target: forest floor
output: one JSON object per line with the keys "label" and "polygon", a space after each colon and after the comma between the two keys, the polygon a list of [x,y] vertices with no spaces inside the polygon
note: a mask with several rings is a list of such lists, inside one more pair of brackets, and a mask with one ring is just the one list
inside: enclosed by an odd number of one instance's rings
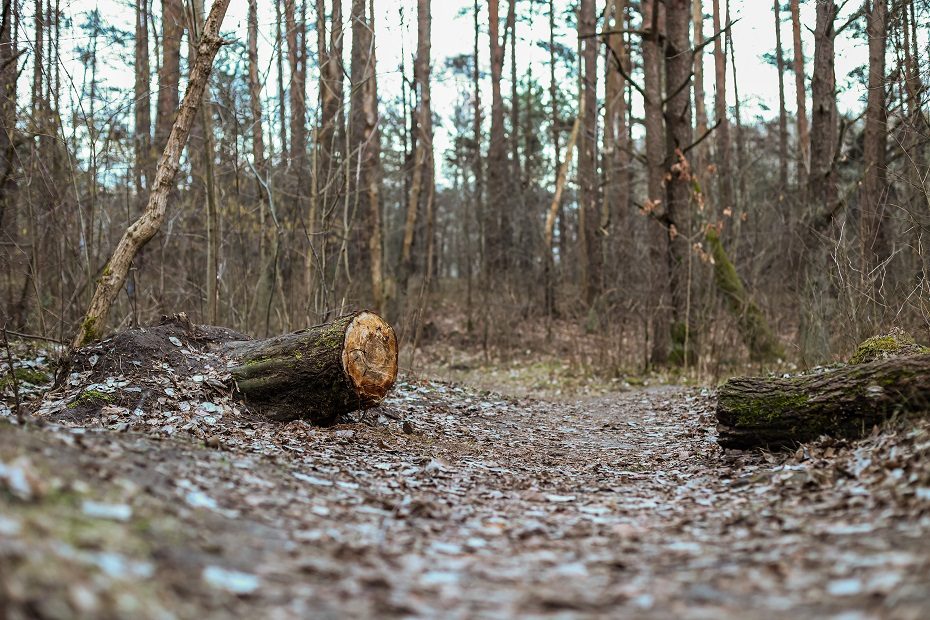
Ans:
{"label": "forest floor", "polygon": [[[250,417],[225,396],[210,389],[210,376],[175,376],[167,368],[163,386],[121,374],[101,378],[80,396],[114,401],[90,417],[52,397],[25,427],[0,417],[0,618],[218,618],[470,617],[817,618],[930,618],[930,424],[892,426],[858,442],[827,440],[799,447],[795,453],[723,452],[716,443],[713,390],[675,386],[633,386],[615,381],[571,398],[513,396],[511,373],[502,394],[406,376],[382,406],[326,429],[299,422],[272,424]],[[126,407],[110,397],[121,390],[131,394],[163,393],[143,407]]]}

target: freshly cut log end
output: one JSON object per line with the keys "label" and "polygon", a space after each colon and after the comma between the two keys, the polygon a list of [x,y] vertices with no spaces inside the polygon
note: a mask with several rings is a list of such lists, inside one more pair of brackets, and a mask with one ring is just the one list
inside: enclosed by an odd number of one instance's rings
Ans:
{"label": "freshly cut log end", "polygon": [[375,407],[395,384],[398,370],[398,350],[396,336],[390,325],[375,313],[364,311],[341,317],[329,323],[266,340],[226,343],[226,353],[238,364],[229,370],[243,399],[267,418],[278,420],[306,419],[318,424],[330,424],[347,412]]}
{"label": "freshly cut log end", "polygon": [[366,401],[376,403],[382,400],[395,383],[398,369],[398,352],[396,336],[393,329],[379,315],[365,311],[355,316],[346,329],[342,355],[342,362],[345,373],[353,383],[360,397]]}

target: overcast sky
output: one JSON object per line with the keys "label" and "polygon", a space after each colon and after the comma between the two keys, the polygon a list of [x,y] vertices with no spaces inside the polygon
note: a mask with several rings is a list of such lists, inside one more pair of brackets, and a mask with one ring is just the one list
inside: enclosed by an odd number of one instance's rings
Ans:
{"label": "overcast sky", "polygon": [[[732,0],[733,36],[741,101],[746,120],[756,117],[770,118],[777,113],[777,73],[762,57],[775,49],[775,35],[772,3],[765,0]],[[433,95],[434,109],[446,126],[457,95],[456,81],[444,68],[446,58],[472,52],[472,0],[432,0]],[[408,71],[416,43],[415,0],[375,0],[379,88],[382,100],[395,97],[400,89],[399,65],[405,49]],[[62,34],[62,54],[63,86],[69,88],[68,99],[76,96],[86,69],[79,61],[76,46],[88,43],[86,33],[79,27],[85,20],[82,14],[97,7],[105,22],[132,33],[134,20],[131,5],[125,0],[72,0],[61,5],[72,22]],[[522,2],[517,53],[521,77],[529,68],[547,84],[547,52],[536,44],[548,39],[548,17],[546,4],[531,10],[529,2]],[[866,90],[849,73],[867,61],[867,49],[864,40],[852,40],[844,33],[836,41],[838,86],[846,90],[840,97],[840,110],[859,109]],[[106,86],[114,88],[110,103],[114,108],[131,103],[133,78],[131,69],[132,49],[130,44],[124,50],[103,49],[98,79]],[[271,70],[274,39],[274,4],[260,0],[260,61],[267,70]],[[230,4],[223,30],[228,38],[245,39],[247,2],[237,0]],[[801,2],[805,56],[812,57],[813,47],[814,2]],[[482,2],[481,32],[482,68],[488,68],[486,2]],[[576,32],[564,26],[557,35],[563,44],[574,48]],[[792,55],[790,21],[782,27],[782,38],[788,61]],[[786,98],[789,109],[793,111],[795,98],[793,75],[786,76]],[[710,94],[713,73],[712,54],[706,54],[705,86]],[[448,143],[448,131],[441,123],[437,128],[437,147],[443,149]],[[310,66],[308,105],[315,105],[315,71]],[[556,0],[557,9],[561,13],[574,5],[575,0]],[[275,75],[269,74],[266,94],[275,95]],[[856,9],[858,4],[850,1],[838,21]],[[576,89],[574,81],[566,78],[560,87],[572,91]],[[728,81],[730,106],[734,100],[732,77]],[[705,23],[705,36],[710,36],[712,26],[709,18]],[[311,32],[311,47],[315,49],[315,35]],[[502,16],[508,3],[501,0]],[[30,44],[32,35],[28,32],[25,42]],[[509,91],[509,80],[505,80],[505,93]],[[705,13],[710,11],[710,3],[706,0]],[[597,1],[598,10],[603,10],[603,2]],[[708,96],[708,105],[712,107],[712,97]]]}

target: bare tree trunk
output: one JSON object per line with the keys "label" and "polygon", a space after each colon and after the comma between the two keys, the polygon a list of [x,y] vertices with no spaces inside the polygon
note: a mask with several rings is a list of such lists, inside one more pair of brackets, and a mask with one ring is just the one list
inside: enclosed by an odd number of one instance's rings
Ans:
{"label": "bare tree trunk", "polygon": [[[727,39],[722,33],[715,39],[714,50],[715,72],[715,115],[718,125],[716,130],[716,152],[718,196],[719,202],[716,212],[720,218],[727,209],[733,210],[735,206],[733,199],[733,172],[731,162],[730,129],[727,112],[726,93],[727,56],[725,45]],[[722,25],[720,5],[720,0],[713,0],[713,26],[715,33],[721,33]]]}
{"label": "bare tree trunk", "polygon": [[[556,12],[554,0],[549,0],[548,14],[549,28],[549,86],[550,128],[553,150],[552,166],[555,185],[557,189],[561,162],[560,155],[560,118],[557,92],[555,34]],[[556,276],[552,243],[548,243],[549,252],[546,258],[546,290],[545,303],[547,316],[551,318],[556,313],[556,300],[555,293]],[[559,219],[559,255],[564,262],[565,256],[564,251],[565,247],[564,240],[565,233],[563,212],[557,208]],[[476,43],[478,34],[476,20],[475,29]]]}
{"label": "bare tree trunk", "polygon": [[691,43],[689,33],[691,13],[689,0],[667,0],[666,5],[667,40],[665,50],[666,84],[666,162],[669,167],[666,176],[666,215],[669,227],[668,258],[670,296],[672,303],[672,318],[671,331],[673,363],[689,365],[696,359],[697,337],[693,325],[691,260],[689,238],[691,226],[690,216],[691,182],[690,171],[683,154],[692,142],[691,83],[692,62],[690,55]]}
{"label": "bare tree trunk", "polygon": [[[288,66],[290,73],[289,104],[290,110],[290,164],[294,184],[293,188],[299,205],[301,192],[301,182],[303,178],[305,154],[307,149],[306,138],[305,65],[304,45],[305,37],[305,22],[297,20],[297,0],[285,0],[284,9]],[[301,2],[301,8],[305,5]]]}
{"label": "bare tree trunk", "polygon": [[135,17],[135,40],[134,61],[135,75],[134,98],[135,190],[141,208],[144,191],[148,190],[151,179],[150,173],[151,147],[151,119],[149,85],[150,74],[148,40],[148,0],[136,0]]}
{"label": "bare tree trunk", "polygon": [[[705,102],[704,77],[704,61],[703,46],[704,42],[703,27],[704,20],[702,0],[693,0],[692,15],[693,38],[695,51],[694,56],[694,87],[695,131],[696,137],[704,136],[708,129],[708,123]],[[700,176],[704,175],[706,160],[704,144],[699,144],[693,150],[692,159],[694,163],[693,168]]]}
{"label": "bare tree trunk", "polygon": [[19,211],[16,198],[17,184],[15,179],[16,163],[16,112],[18,65],[18,42],[12,34],[19,21],[18,5],[12,0],[4,0],[0,30],[0,267],[5,277],[5,301],[0,306],[0,316],[5,324],[9,321],[11,325],[18,323],[16,304],[17,295],[16,284],[21,275],[18,267],[22,256],[18,248],[20,232]]}
{"label": "bare tree trunk", "polygon": [[862,272],[864,276],[878,279],[873,271],[890,255],[888,233],[884,211],[886,183],[887,115],[885,103],[885,60],[888,13],[887,0],[868,0],[865,5],[869,54],[868,77],[868,90],[863,147],[863,177],[860,189],[860,240],[862,248]]}
{"label": "bare tree trunk", "polygon": [[379,116],[377,98],[374,21],[369,8],[364,0],[352,0],[352,29],[353,35],[351,77],[352,84],[350,134],[350,155],[356,159],[358,168],[355,176],[358,180],[355,190],[366,217],[363,230],[367,236],[368,256],[372,302],[375,310],[379,310],[384,304],[380,199],[380,185],[381,181]]}
{"label": "bare tree trunk", "polygon": [[804,56],[801,35],[799,0],[791,0],[791,12],[793,39],[793,70],[795,77],[796,104],[797,140],[797,185],[801,192],[806,191],[807,183],[809,145],[806,99],[806,85],[804,65]]}
{"label": "bare tree trunk", "polygon": [[557,177],[552,200],[547,215],[544,231],[544,238],[550,262],[552,258],[554,229],[557,215],[561,207],[561,200],[565,187],[575,145],[579,134],[582,119],[580,115],[575,121],[566,148],[566,157],[557,170]]}
{"label": "bare tree trunk", "polygon": [[[257,0],[248,0],[248,23],[247,27],[249,100],[252,119],[251,133],[252,137],[252,150],[253,162],[259,175],[265,180],[267,174],[266,167],[262,114],[261,93],[261,85],[259,77],[258,54],[258,15]],[[261,200],[264,191],[259,186],[257,192]]]}
{"label": "bare tree trunk", "polygon": [[599,38],[594,36],[597,24],[594,7],[594,0],[581,0],[579,6],[579,35],[582,39],[581,74],[579,81],[582,124],[578,142],[578,170],[580,199],[579,206],[579,261],[581,265],[581,277],[582,293],[587,306],[593,305],[601,290],[601,241],[599,200],[600,196],[597,175],[597,62]]}
{"label": "bare tree trunk", "polygon": [[[736,206],[745,206],[746,186],[746,178],[745,133],[743,129],[741,110],[741,100],[739,92],[739,83],[735,58],[735,46],[732,35],[732,29],[728,27],[725,34],[727,47],[729,52],[733,82],[734,98],[734,116],[736,133],[736,158],[735,169],[738,182],[738,190],[735,197]],[[730,9],[730,1],[726,1],[726,23],[731,24]],[[738,231],[740,219],[733,217],[732,222],[734,231]],[[738,235],[735,241],[739,241]]]}
{"label": "bare tree trunk", "polygon": [[289,154],[288,128],[286,120],[286,91],[284,83],[284,70],[283,61],[285,53],[284,46],[284,34],[282,30],[283,19],[282,8],[283,2],[275,2],[276,20],[275,47],[278,100],[277,104],[278,112],[279,134],[282,162],[286,165]]}
{"label": "bare tree trunk", "polygon": [[833,311],[833,298],[827,271],[826,250],[821,239],[823,226],[818,222],[827,221],[825,214],[832,213],[836,195],[834,155],[837,144],[837,123],[835,93],[834,48],[834,22],[837,10],[833,0],[825,0],[816,5],[815,50],[812,89],[812,118],[810,138],[810,171],[806,193],[809,199],[802,235],[804,245],[799,267],[800,291],[800,343],[802,360],[807,364],[818,364],[828,359],[831,347],[829,325]]}
{"label": "bare tree trunk", "polygon": [[[218,323],[218,287],[219,243],[220,237],[218,204],[214,164],[215,154],[213,123],[208,82],[198,116],[193,123],[188,150],[192,166],[194,206],[201,204],[201,197],[205,198],[206,208],[205,226],[206,240],[206,255],[204,276],[207,320],[213,324]],[[189,71],[195,64],[204,17],[204,0],[194,0],[190,3],[189,28]]]}
{"label": "bare tree trunk", "polygon": [[[645,96],[645,113],[647,176],[647,211],[661,216],[665,212],[663,183],[665,154],[665,132],[662,101],[662,56],[660,42],[664,40],[665,33],[664,4],[656,0],[645,0],[641,3],[643,36],[642,45]],[[649,246],[650,264],[655,271],[652,281],[652,292],[649,306],[653,309],[651,365],[662,366],[668,362],[669,348],[669,330],[668,269],[665,263],[668,251],[668,226],[650,225]]]}
{"label": "bare tree trunk", "polygon": [[[604,136],[604,166],[605,170],[604,207],[607,217],[602,212],[601,223],[604,228],[609,223],[612,230],[613,261],[619,263],[613,271],[622,281],[617,283],[623,287],[626,282],[627,265],[629,261],[628,241],[622,234],[629,230],[628,211],[630,192],[630,148],[628,142],[626,87],[625,74],[629,74],[625,40],[623,33],[615,32],[606,37],[607,60],[605,64],[606,70]],[[626,0],[608,0],[604,31],[618,31],[625,29]]]}
{"label": "bare tree trunk", "polygon": [[[320,66],[319,94],[320,98],[320,125],[317,132],[317,142],[315,164],[315,195],[311,205],[310,225],[321,233],[315,251],[317,257],[315,265],[308,265],[307,270],[315,269],[321,278],[325,276],[329,249],[329,237],[327,233],[332,213],[344,197],[341,189],[340,176],[345,131],[344,124],[344,85],[342,3],[338,0],[332,3],[329,37],[327,42],[325,10],[324,0],[317,0],[317,13],[318,59]],[[321,299],[317,304],[317,312],[322,314],[327,310]],[[315,294],[312,283],[308,288],[310,294]],[[319,289],[321,298],[326,287]]]}
{"label": "bare tree trunk", "polygon": [[[256,178],[255,190],[260,210],[259,253],[259,273],[257,286],[253,298],[253,306],[258,308],[259,316],[267,316],[274,285],[274,263],[269,261],[268,254],[266,208],[271,209],[268,168],[265,149],[258,58],[258,0],[249,0],[247,22],[248,70],[249,100],[252,119],[251,125],[253,172]],[[280,236],[275,236],[276,249]],[[272,216],[273,223],[277,223],[276,218]]]}
{"label": "bare tree trunk", "polygon": [[507,212],[510,206],[507,196],[507,183],[506,179],[508,167],[504,126],[504,107],[501,89],[501,83],[504,55],[500,34],[499,11],[499,0],[488,0],[492,98],[490,140],[487,158],[488,170],[488,190],[490,202],[495,207],[486,209],[486,216],[488,220],[486,253],[490,268],[497,273],[505,272],[508,263],[509,229],[509,216]]}
{"label": "bare tree trunk", "polygon": [[154,152],[163,152],[168,141],[179,105],[180,51],[184,28],[184,11],[180,0],[162,0],[162,59],[159,80],[154,146]]}
{"label": "bare tree trunk", "polygon": [[779,169],[779,183],[781,192],[787,191],[788,168],[788,150],[787,114],[785,104],[785,94],[784,77],[785,67],[781,35],[781,23],[780,8],[781,0],[774,0],[774,11],[776,42],[776,67],[778,74],[779,98],[779,142],[778,147]]}
{"label": "bare tree trunk", "polygon": [[834,0],[827,0],[817,3],[816,12],[817,18],[815,32],[815,50],[812,89],[812,117],[810,143],[811,155],[808,194],[818,208],[827,208],[836,198],[837,193],[834,165],[834,157],[837,145],[837,117],[835,91],[836,86],[834,53],[835,21],[837,10]]}
{"label": "bare tree trunk", "polygon": [[[484,169],[485,161],[482,155],[483,134],[482,127],[482,110],[480,84],[480,54],[479,27],[480,7],[479,0],[473,0],[473,42],[472,79],[473,103],[472,133],[473,147],[471,164],[474,177],[473,207],[477,229],[477,255],[478,261],[480,298],[485,299],[489,272],[486,250],[486,229],[487,221],[484,200],[485,180]],[[482,303],[480,317],[483,328],[487,325],[486,312],[486,304]],[[471,314],[471,297],[468,298],[469,314],[468,328],[470,333],[472,327]]]}
{"label": "bare tree trunk", "polygon": [[[306,25],[305,21],[306,1],[284,0],[285,36],[288,66],[290,77],[288,93],[290,136],[287,184],[287,211],[289,224],[296,231],[300,226],[304,232],[314,233],[313,222],[307,222],[304,197],[308,192],[304,189],[309,180],[306,163],[308,147],[307,138],[306,81]],[[307,310],[310,291],[305,289],[311,285],[310,270],[312,263],[312,248],[308,242],[290,247],[285,276],[294,288],[298,289],[298,310],[304,316],[308,316]]]}
{"label": "bare tree trunk", "polygon": [[904,176],[907,181],[902,193],[909,215],[919,224],[913,227],[910,240],[912,247],[918,249],[914,266],[923,274],[930,274],[930,255],[921,249],[926,247],[926,232],[930,226],[930,211],[925,206],[928,196],[926,134],[930,127],[922,109],[924,88],[921,80],[918,44],[917,17],[913,0],[907,3],[909,10],[901,11],[901,28],[902,40],[899,47],[903,48],[904,90],[901,97],[905,104],[905,119],[901,141],[904,151],[907,155],[907,172]]}
{"label": "bare tree trunk", "polygon": [[142,215],[127,230],[118,244],[100,278],[93,298],[79,329],[72,342],[72,349],[77,348],[98,339],[104,330],[109,311],[124,283],[133,259],[140,249],[156,234],[164,220],[168,194],[178,170],[179,160],[198,109],[202,101],[214,59],[223,42],[218,34],[230,0],[216,0],[205,22],[203,35],[200,40],[196,61],[191,71],[187,90],[157,169],[148,204]]}
{"label": "bare tree trunk", "polygon": [[[413,127],[415,146],[412,165],[412,180],[407,198],[407,207],[399,273],[399,294],[406,295],[408,279],[414,271],[413,258],[413,251],[418,214],[425,211],[431,200],[434,178],[432,144],[432,116],[430,102],[430,0],[418,0],[418,40],[417,51],[414,67],[414,86],[417,98]],[[432,225],[427,222],[426,267],[431,263],[431,242],[428,236]]]}

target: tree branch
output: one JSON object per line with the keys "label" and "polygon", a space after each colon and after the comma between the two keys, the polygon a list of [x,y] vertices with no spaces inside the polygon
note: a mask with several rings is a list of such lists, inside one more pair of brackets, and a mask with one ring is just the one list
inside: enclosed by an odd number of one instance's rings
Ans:
{"label": "tree branch", "polygon": [[633,34],[642,36],[646,36],[650,32],[639,29],[613,29],[603,31],[583,34],[579,35],[579,39],[585,39],[597,37],[605,37],[616,34]]}
{"label": "tree branch", "polygon": [[674,91],[662,100],[662,104],[663,106],[676,96],[690,84],[692,79],[694,76],[694,72],[695,71],[691,70],[687,78]]}
{"label": "tree branch", "polygon": [[843,24],[840,28],[834,30],[834,38],[838,35],[842,33],[844,30],[861,17],[863,16],[864,12],[864,7],[858,10],[851,15],[848,21]]}
{"label": "tree branch", "polygon": [[682,150],[683,155],[700,144],[715,130],[719,127],[722,122],[722,119],[718,119],[714,125],[706,130],[702,136]]}
{"label": "tree branch", "polygon": [[696,56],[703,48],[713,42],[732,28],[732,26],[741,20],[741,18],[737,18],[736,20],[731,21],[719,31],[712,36],[703,41],[699,46],[692,49],[692,56]]}
{"label": "tree branch", "polygon": [[609,42],[605,42],[615,62],[617,70],[626,81],[641,94],[644,100],[648,102],[649,98],[644,90],[631,76],[627,74],[619,57]]}

